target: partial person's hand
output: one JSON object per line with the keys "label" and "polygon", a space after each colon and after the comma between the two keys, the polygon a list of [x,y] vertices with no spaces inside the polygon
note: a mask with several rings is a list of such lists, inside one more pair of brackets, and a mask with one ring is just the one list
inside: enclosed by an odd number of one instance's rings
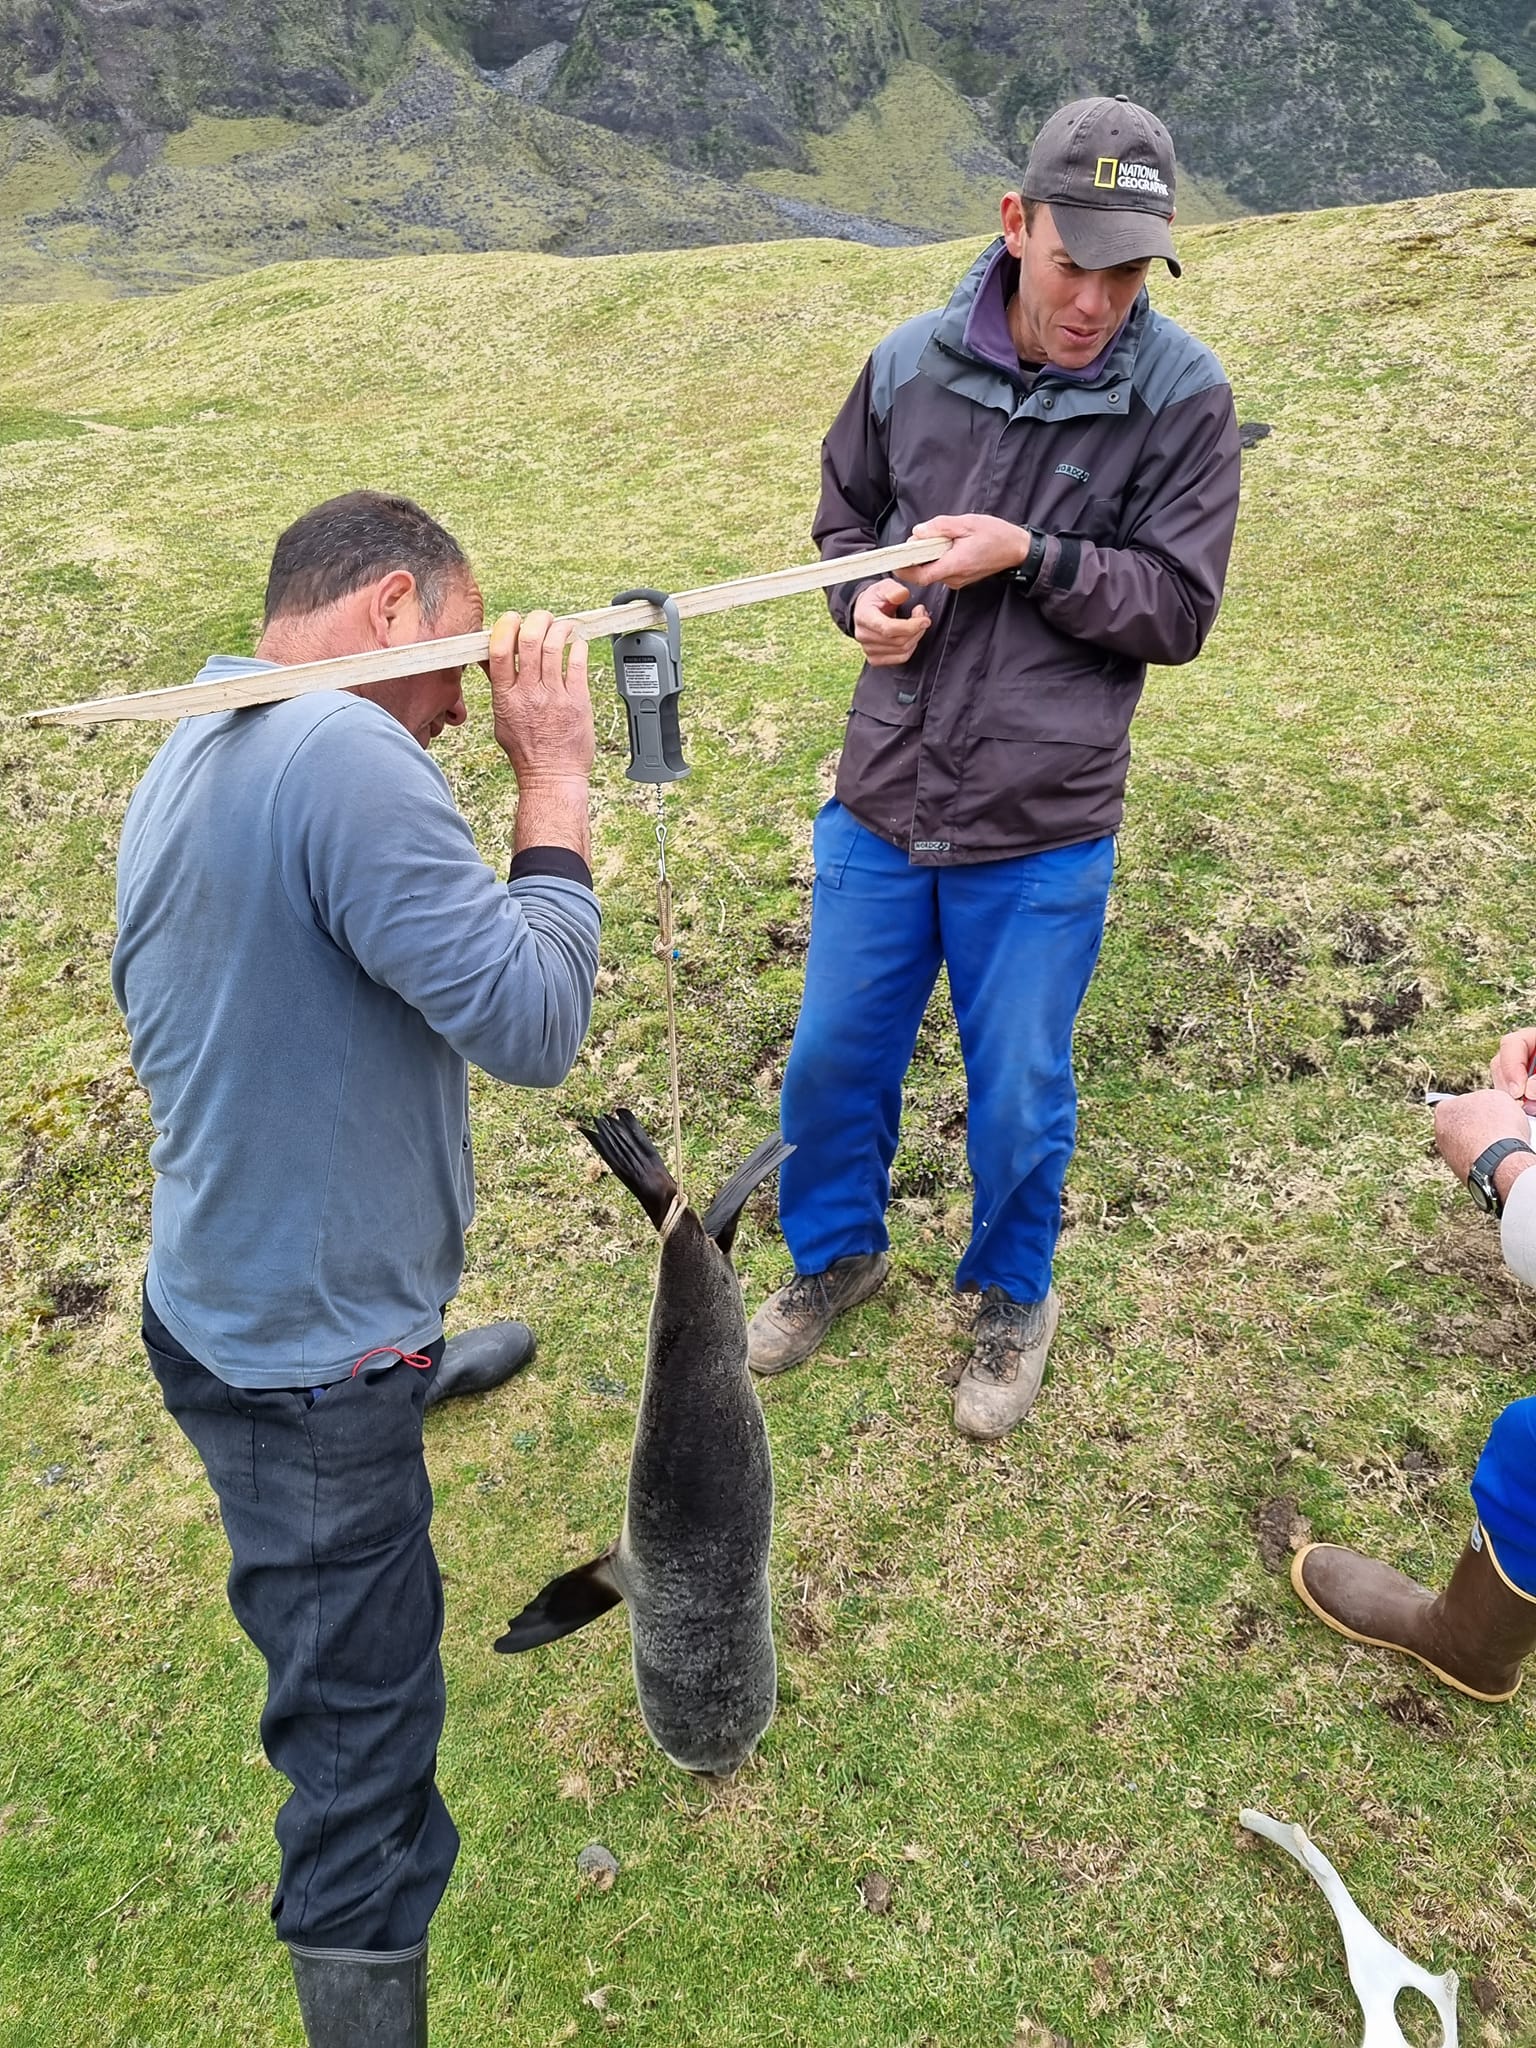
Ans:
{"label": "partial person's hand", "polygon": [[1505,1034],[1501,1040],[1490,1068],[1490,1076],[1493,1087],[1506,1092],[1517,1100],[1525,1099],[1531,1103],[1532,1113],[1536,1113],[1536,1075],[1530,1071],[1536,1063],[1536,1026]]}
{"label": "partial person's hand", "polygon": [[1526,1110],[1505,1091],[1491,1089],[1448,1098],[1436,1106],[1434,1123],[1435,1143],[1441,1158],[1463,1183],[1479,1155],[1502,1137],[1531,1141]]}
{"label": "partial person's hand", "polygon": [[975,514],[937,517],[913,526],[911,538],[945,537],[953,542],[947,553],[931,563],[919,564],[901,573],[913,585],[937,582],[957,590],[1021,566],[1027,557],[1032,537],[1029,529],[991,515]]}
{"label": "partial person's hand", "polygon": [[852,614],[853,636],[872,667],[900,665],[909,659],[931,622],[927,609],[919,603],[908,613],[902,611],[912,595],[905,583],[887,578],[870,585],[857,597]]}
{"label": "partial person's hand", "polygon": [[588,781],[595,756],[594,722],[588,687],[588,652],[586,642],[571,624],[556,622],[546,610],[523,615],[505,612],[493,627],[487,664],[492,696],[495,737],[510,761],[521,790],[547,784]]}

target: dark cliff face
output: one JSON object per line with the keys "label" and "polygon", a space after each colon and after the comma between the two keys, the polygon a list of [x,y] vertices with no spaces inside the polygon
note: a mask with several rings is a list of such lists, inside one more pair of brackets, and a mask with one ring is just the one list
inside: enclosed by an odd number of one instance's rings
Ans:
{"label": "dark cliff face", "polygon": [[554,43],[569,45],[575,36],[584,10],[586,0],[467,0],[459,14],[469,53],[478,65],[491,72],[513,66],[530,53]]}
{"label": "dark cliff face", "polygon": [[422,27],[488,71],[501,70],[552,44],[564,51],[548,104],[648,143],[680,164],[730,173],[759,164],[803,163],[802,132],[830,129],[880,87],[903,46],[896,0],[729,0],[696,9],[685,0],[278,0],[116,0],[109,7],[80,0],[0,0],[0,113],[31,114],[63,127],[96,154],[143,134],[175,132],[195,111],[320,119],[368,98],[397,71],[412,33]]}
{"label": "dark cliff face", "polygon": [[322,119],[365,98],[390,78],[416,25],[417,0],[121,0],[110,6],[84,4],[84,0],[0,0],[0,112],[36,115],[63,127],[94,153],[145,132],[175,132],[196,111]]}
{"label": "dark cliff face", "polygon": [[719,0],[719,5],[696,8],[686,0],[590,0],[546,103],[644,141],[679,163],[727,175],[766,165],[808,166],[801,137],[807,132],[827,132],[878,90],[905,47],[896,0]]}
{"label": "dark cliff face", "polygon": [[[1508,99],[1490,111],[1471,69],[1409,0],[1146,0],[1138,10],[1102,0],[922,0],[923,19],[942,65],[967,93],[985,96],[1000,143],[1022,159],[1040,121],[1059,104],[1088,92],[1124,92],[1157,110],[1173,132],[1182,163],[1222,184],[1254,211],[1380,201],[1468,184],[1536,184],[1536,114]],[[1474,43],[1520,68],[1525,90],[1536,89],[1536,36],[1517,36],[1507,20],[1526,0],[1454,0],[1467,16],[1456,24]]]}
{"label": "dark cliff face", "polygon": [[[85,153],[133,173],[152,165],[160,140],[197,114],[272,115],[319,123],[368,102],[406,70],[412,39],[424,32],[458,61],[498,75],[532,62],[545,108],[624,135],[677,167],[731,180],[766,165],[808,170],[806,138],[831,131],[879,90],[898,60],[916,54],[968,94],[997,149],[1021,162],[1042,117],[1082,93],[1125,90],[1168,120],[1184,163],[1256,211],[1388,199],[1466,184],[1536,184],[1536,61],[1527,0],[1432,0],[1444,15],[1420,12],[1410,0],[1108,0],[915,0],[873,0],[0,0],[0,115],[35,115]],[[1499,59],[1476,74],[1456,44]]]}

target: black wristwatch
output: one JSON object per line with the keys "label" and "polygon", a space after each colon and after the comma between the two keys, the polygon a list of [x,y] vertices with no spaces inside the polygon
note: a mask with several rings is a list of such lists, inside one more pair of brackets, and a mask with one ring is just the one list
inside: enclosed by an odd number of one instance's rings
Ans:
{"label": "black wristwatch", "polygon": [[1493,1178],[1502,1161],[1513,1154],[1522,1152],[1536,1155],[1536,1147],[1523,1140],[1511,1137],[1499,1140],[1487,1147],[1477,1158],[1468,1171],[1467,1182],[1468,1191],[1483,1210],[1497,1216],[1502,1216],[1504,1204],[1498,1197]]}
{"label": "black wristwatch", "polygon": [[1027,593],[1038,579],[1044,561],[1049,535],[1032,528],[1030,543],[1025,559],[1011,573],[1012,579]]}

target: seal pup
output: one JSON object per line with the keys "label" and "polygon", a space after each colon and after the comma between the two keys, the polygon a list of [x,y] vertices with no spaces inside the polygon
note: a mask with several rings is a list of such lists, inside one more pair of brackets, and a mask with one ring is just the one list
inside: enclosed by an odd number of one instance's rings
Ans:
{"label": "seal pup", "polygon": [[513,1620],[494,1648],[516,1653],[570,1634],[622,1600],[628,1607],[637,1695],[648,1732],[670,1760],[689,1772],[728,1778],[747,1759],[771,1719],[777,1694],[768,1569],[774,1477],[764,1416],[748,1370],[746,1324],[741,1289],[729,1256],[741,1210],[749,1196],[791,1151],[776,1132],[731,1176],[701,1221],[636,1118],[622,1108],[582,1132],[644,1208],[662,1239],[623,1527],[617,1542],[597,1558],[552,1580]]}

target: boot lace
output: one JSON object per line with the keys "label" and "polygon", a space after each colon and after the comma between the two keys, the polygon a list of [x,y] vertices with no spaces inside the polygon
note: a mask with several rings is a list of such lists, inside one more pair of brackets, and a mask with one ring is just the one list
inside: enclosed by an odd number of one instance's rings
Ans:
{"label": "boot lace", "polygon": [[974,1322],[974,1349],[971,1365],[972,1375],[1002,1384],[1011,1382],[1017,1373],[1021,1354],[1037,1341],[1044,1327],[1045,1303],[1020,1304],[1003,1294],[1000,1289],[988,1288]]}
{"label": "boot lace", "polygon": [[781,1293],[778,1305],[779,1315],[786,1320],[799,1320],[825,1313],[831,1306],[824,1273],[811,1274],[796,1274]]}

